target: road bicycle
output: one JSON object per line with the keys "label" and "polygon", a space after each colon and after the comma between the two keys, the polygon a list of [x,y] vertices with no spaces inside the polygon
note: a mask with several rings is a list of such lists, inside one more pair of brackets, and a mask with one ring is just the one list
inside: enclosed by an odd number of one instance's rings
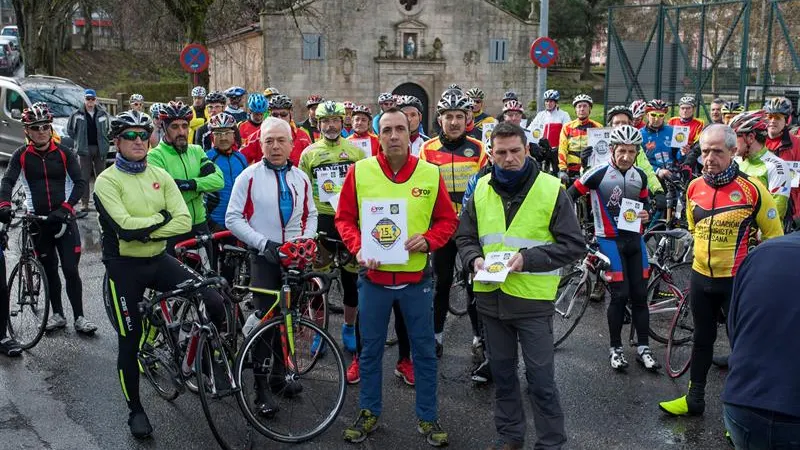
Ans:
{"label": "road bicycle", "polygon": [[[50,296],[48,280],[42,264],[37,257],[34,243],[34,239],[41,231],[41,227],[47,222],[47,216],[41,216],[29,214],[22,214],[20,220],[21,225],[19,259],[12,269],[8,280],[9,304],[8,333],[13,338],[26,350],[34,347],[43,336],[49,315],[50,307]],[[4,225],[2,229],[2,244],[4,249],[8,249],[8,226]],[[63,222],[58,232],[54,234],[54,238],[59,239],[66,232],[67,224]],[[15,215],[12,211],[12,222]]]}
{"label": "road bicycle", "polygon": [[[276,297],[275,302],[262,315],[258,325],[249,332],[238,353],[234,373],[236,386],[240,387],[237,398],[240,407],[250,425],[260,433],[278,442],[297,443],[314,438],[331,426],[343,407],[346,388],[345,364],[343,354],[332,336],[318,323],[303,316],[298,309],[304,297],[317,297],[327,292],[333,279],[338,276],[338,269],[325,273],[283,267],[282,272],[282,287],[276,290],[236,285],[235,289]],[[268,402],[274,406],[271,413],[265,416],[257,406],[257,401]],[[327,346],[327,356],[323,358],[319,349]],[[316,285],[309,282],[317,283],[317,290],[309,290]],[[298,394],[298,386],[303,388]]]}
{"label": "road bicycle", "polygon": [[450,289],[449,302],[449,313],[460,317],[466,314],[468,310],[469,300],[468,292],[469,286],[472,282],[471,272],[464,270],[460,256],[457,255],[455,261],[453,279]]}

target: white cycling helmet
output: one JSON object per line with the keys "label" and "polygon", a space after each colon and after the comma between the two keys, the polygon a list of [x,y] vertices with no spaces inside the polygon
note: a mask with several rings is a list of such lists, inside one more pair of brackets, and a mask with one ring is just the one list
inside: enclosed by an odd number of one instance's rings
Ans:
{"label": "white cycling helmet", "polygon": [[642,136],[640,132],[637,128],[630,125],[622,125],[613,129],[610,135],[610,144],[612,146],[621,144],[628,145],[642,145]]}
{"label": "white cycling helmet", "polygon": [[573,106],[577,106],[578,103],[582,102],[586,102],[591,106],[593,106],[593,102],[592,98],[588,95],[584,94],[578,94],[578,95],[574,97],[572,104]]}
{"label": "white cycling helmet", "polygon": [[682,105],[688,105],[694,107],[696,106],[696,102],[695,97],[686,95],[680,98],[679,102],[679,106]]}

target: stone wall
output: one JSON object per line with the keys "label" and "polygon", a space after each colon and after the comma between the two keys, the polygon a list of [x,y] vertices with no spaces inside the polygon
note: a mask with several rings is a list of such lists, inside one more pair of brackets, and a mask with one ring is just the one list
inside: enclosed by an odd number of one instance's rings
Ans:
{"label": "stone wall", "polygon": [[262,92],[266,86],[263,80],[263,39],[260,31],[254,31],[238,35],[231,39],[210,43],[208,47],[210,58],[209,70],[210,82],[209,90],[223,91],[232,86],[241,86],[249,92]]}

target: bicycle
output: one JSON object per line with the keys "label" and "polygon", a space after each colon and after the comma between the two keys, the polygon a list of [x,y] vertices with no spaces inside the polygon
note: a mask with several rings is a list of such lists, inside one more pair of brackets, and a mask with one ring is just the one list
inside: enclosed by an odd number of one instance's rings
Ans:
{"label": "bicycle", "polygon": [[[304,442],[322,433],[333,424],[344,404],[346,385],[345,365],[343,354],[331,335],[315,322],[299,315],[298,305],[303,297],[316,297],[327,291],[332,280],[338,276],[338,269],[328,273],[306,271],[302,269],[282,267],[282,287],[277,290],[240,286],[234,288],[261,294],[275,296],[276,300],[264,314],[259,323],[247,336],[238,353],[234,373],[236,385],[240,387],[237,397],[238,403],[248,422],[261,434],[279,442],[292,443]],[[245,386],[254,386],[259,382],[275,395],[269,397],[275,405],[276,412],[262,419],[254,407],[254,399],[260,398],[258,393],[245,393]],[[323,360],[318,352],[311,352],[312,344],[316,337],[321,343],[320,348],[326,345],[334,357]],[[287,390],[289,386],[302,381],[302,394],[290,395]],[[315,279],[322,281],[317,291],[307,291],[308,282]]]}
{"label": "bicycle", "polygon": [[[317,239],[321,245],[324,243],[330,244],[335,249],[331,254],[332,258],[331,267],[334,269],[343,269],[347,266],[353,264],[355,257],[347,249],[343,241],[339,239],[332,238],[325,231],[318,231]],[[329,292],[325,295],[325,299],[328,313],[341,314],[344,310],[344,306],[343,302],[344,294],[343,287],[340,279],[338,278],[333,280]]]}
{"label": "bicycle", "polygon": [[[655,211],[651,220],[643,236],[646,248],[650,257],[654,255],[656,249],[665,238],[669,241],[667,250],[663,256],[671,256],[671,262],[680,262],[691,260],[692,252],[692,246],[687,244],[684,234],[670,234],[658,236],[652,233],[680,229],[686,230],[687,226],[685,215],[685,194],[688,184],[686,180],[685,171],[679,171],[671,177],[663,179],[666,189],[666,210],[662,211]],[[661,262],[667,264],[666,259]]]}
{"label": "bicycle", "polygon": [[[37,257],[33,237],[36,233],[32,229],[35,225],[47,220],[47,216],[41,216],[30,214],[23,214],[20,220],[21,226],[20,238],[21,242],[19,259],[12,269],[8,280],[9,302],[8,332],[19,344],[25,350],[32,348],[39,342],[44,333],[50,310],[50,295],[47,277],[42,264]],[[4,226],[2,230],[2,239],[3,247],[7,248],[8,239],[7,234],[9,226]],[[57,239],[64,235],[67,229],[67,223],[62,223],[60,230],[53,236]],[[12,222],[14,216],[12,211]]]}
{"label": "bicycle", "polygon": [[18,227],[22,222],[22,218],[27,212],[27,193],[23,185],[19,185],[12,195],[11,204],[14,217],[8,226],[12,229]]}
{"label": "bicycle", "polygon": [[680,302],[671,322],[665,358],[665,364],[668,375],[672,378],[677,378],[681,376],[689,369],[693,344],[694,323],[690,305],[689,297],[687,294]]}

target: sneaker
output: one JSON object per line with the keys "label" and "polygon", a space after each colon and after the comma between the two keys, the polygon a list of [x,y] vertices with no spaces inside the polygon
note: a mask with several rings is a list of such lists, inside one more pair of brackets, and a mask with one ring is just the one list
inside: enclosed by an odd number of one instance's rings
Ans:
{"label": "sneaker", "polygon": [[254,401],[255,412],[259,416],[268,419],[274,418],[280,408],[275,403],[272,397],[268,392],[256,389],[256,397]]}
{"label": "sneaker", "polygon": [[7,337],[0,340],[0,352],[7,356],[12,357],[20,356],[22,353],[22,349],[17,341],[10,337]]}
{"label": "sneaker", "polygon": [[613,369],[618,370],[623,370],[628,367],[628,363],[625,357],[623,349],[620,347],[616,347],[611,350],[610,355],[610,364]]}
{"label": "sneaker", "polygon": [[731,448],[735,448],[735,444],[733,441],[729,431],[726,429],[725,433],[725,437],[726,441]]}
{"label": "sneaker", "polygon": [[597,282],[594,286],[589,298],[590,302],[600,302],[604,300],[605,296],[605,289],[603,283]]}
{"label": "sneaker", "polygon": [[148,417],[144,411],[137,412],[130,412],[128,423],[132,435],[138,439],[148,438],[153,432],[153,428],[149,421]]}
{"label": "sneaker", "polygon": [[359,443],[364,441],[370,433],[372,433],[377,427],[378,416],[373,415],[371,411],[364,409],[359,412],[359,416],[354,423],[343,431],[343,438],[346,442],[355,443]]}
{"label": "sneaker", "polygon": [[729,355],[714,355],[712,358],[712,362],[713,364],[721,369],[727,369],[728,367],[728,363]]}
{"label": "sneaker", "polygon": [[411,386],[415,386],[415,380],[414,376],[413,365],[411,361],[407,358],[402,358],[397,364],[394,373],[397,377],[401,378],[407,385]]}
{"label": "sneaker", "polygon": [[65,328],[67,324],[67,322],[63,315],[58,313],[52,314],[47,323],[45,329],[47,331],[53,331],[53,330]]}
{"label": "sneaker", "polygon": [[315,334],[310,349],[312,356],[316,354],[319,358],[320,357],[324,356],[327,351],[326,345],[322,342],[321,334]]}
{"label": "sneaker", "polygon": [[471,376],[472,381],[478,384],[484,384],[488,383],[492,381],[492,377],[490,368],[488,360],[484,360],[477,368],[472,371]]}
{"label": "sneaker", "polygon": [[701,404],[696,404],[687,400],[689,396],[685,395],[676,399],[659,403],[659,408],[666,413],[672,416],[699,415],[703,414],[704,410],[704,402]]}
{"label": "sneaker", "polygon": [[443,344],[436,342],[436,350],[435,350],[437,359],[438,358],[441,358],[443,354]]}
{"label": "sneaker", "polygon": [[428,422],[419,419],[417,428],[418,432],[426,436],[426,440],[431,446],[438,447],[448,446],[448,433],[443,430],[438,421]]}
{"label": "sneaker", "polygon": [[95,324],[88,320],[83,316],[79,316],[75,321],[74,326],[76,331],[88,335],[92,335],[96,332],[97,328]]}
{"label": "sneaker", "polygon": [[357,351],[356,344],[356,340],[355,325],[342,324],[342,342],[345,349],[346,350],[351,353],[355,353]]}
{"label": "sneaker", "polygon": [[641,352],[637,352],[636,359],[645,369],[656,372],[661,366],[655,359],[652,354],[652,352],[648,346]]}
{"label": "sneaker", "polygon": [[360,373],[358,357],[354,356],[351,364],[347,371],[346,375],[347,383],[351,385],[356,384],[360,382]]}
{"label": "sneaker", "polygon": [[88,216],[88,207],[87,209],[83,209],[77,212],[76,214],[76,218],[78,219],[82,219]]}
{"label": "sneaker", "polygon": [[473,362],[477,364],[485,360],[484,341],[478,336],[474,336],[472,343],[471,350],[473,358]]}

